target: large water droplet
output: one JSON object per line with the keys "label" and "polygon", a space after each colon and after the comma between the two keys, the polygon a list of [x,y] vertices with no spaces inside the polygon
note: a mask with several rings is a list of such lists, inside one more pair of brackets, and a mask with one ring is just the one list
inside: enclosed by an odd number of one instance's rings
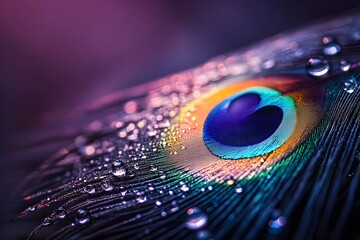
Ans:
{"label": "large water droplet", "polygon": [[117,161],[113,163],[111,169],[112,174],[117,177],[122,178],[120,177],[125,177],[127,172],[126,168],[124,164],[124,163]]}
{"label": "large water droplet", "polygon": [[359,88],[357,80],[354,78],[352,77],[343,82],[343,88],[346,92],[351,93],[352,93]]}
{"label": "large water droplet", "polygon": [[323,51],[325,55],[334,55],[338,53],[341,49],[340,45],[336,42],[334,38],[330,36],[326,36],[328,37],[324,37],[322,41],[323,41],[324,47]]}
{"label": "large water droplet", "polygon": [[89,223],[91,219],[89,213],[84,209],[79,209],[75,216],[75,218],[76,222],[80,224],[84,224]]}
{"label": "large water droplet", "polygon": [[349,70],[351,66],[351,64],[345,60],[341,60],[339,63],[339,64],[341,71],[345,72]]}
{"label": "large water droplet", "polygon": [[330,67],[328,61],[325,59],[323,59],[318,57],[314,57],[308,59],[306,67],[307,69],[308,74],[312,76],[319,77],[325,75],[330,69]]}
{"label": "large water droplet", "polygon": [[192,230],[196,230],[200,229],[206,225],[207,223],[208,218],[206,214],[202,212],[199,208],[191,208],[187,210],[187,216],[186,223],[185,223],[187,228]]}

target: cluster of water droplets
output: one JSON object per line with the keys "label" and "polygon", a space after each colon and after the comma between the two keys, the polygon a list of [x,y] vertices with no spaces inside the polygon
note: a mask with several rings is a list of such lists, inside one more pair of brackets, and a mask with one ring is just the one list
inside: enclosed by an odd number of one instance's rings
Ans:
{"label": "cluster of water droplets", "polygon": [[[331,36],[326,36],[322,39],[323,47],[323,53],[325,56],[312,57],[308,59],[306,66],[307,72],[310,75],[316,77],[320,77],[324,76],[329,73],[331,69],[331,65],[337,66],[341,72],[346,72],[350,70],[352,66],[350,62],[345,59],[342,59],[339,61],[331,59],[331,63],[326,57],[326,55],[330,57],[339,54],[341,50],[341,45]],[[357,79],[354,77],[347,77],[343,82],[343,89],[348,93],[353,93],[354,91],[359,89],[359,85]]]}
{"label": "cluster of water droplets", "polygon": [[[97,217],[116,212],[121,214],[123,209],[134,209],[139,205],[155,211],[160,217],[165,218],[183,210],[184,224],[187,229],[195,230],[199,239],[210,238],[211,234],[205,229],[209,222],[208,210],[194,206],[181,209],[184,199],[190,199],[198,194],[212,194],[216,189],[205,181],[188,177],[181,171],[172,171],[171,166],[164,167],[162,158],[166,157],[166,152],[175,155],[187,150],[187,146],[181,144],[181,139],[189,132],[197,130],[198,124],[195,116],[196,106],[187,110],[181,118],[181,126],[172,122],[179,114],[184,105],[208,91],[213,84],[239,74],[251,74],[273,69],[277,66],[287,66],[276,57],[276,52],[262,55],[263,49],[249,51],[241,55],[235,55],[212,61],[192,70],[171,76],[170,79],[160,80],[165,84],[160,84],[158,88],[151,90],[139,100],[128,101],[121,105],[121,110],[102,119],[91,122],[86,129],[91,129],[90,133],[79,134],[74,140],[71,147],[59,151],[58,166],[73,166],[73,168],[64,167],[64,173],[53,181],[63,183],[61,189],[52,189],[35,193],[24,198],[28,200],[41,196],[45,198],[39,203],[29,207],[19,216],[21,217],[60,201],[65,200],[71,201],[75,197],[86,199],[78,206],[74,208],[60,207],[42,221],[42,226],[47,226],[67,218],[73,219],[74,226],[90,224]],[[322,77],[329,73],[334,63],[331,57],[340,53],[342,49],[334,38],[327,36],[322,39],[324,56],[313,57],[308,59],[306,67],[308,74],[314,77]],[[229,175],[215,181],[223,183],[237,198],[246,194],[246,185],[236,181],[236,176]],[[296,41],[284,46],[279,43],[279,49],[286,49],[289,58],[302,57],[305,53]],[[269,232],[275,232],[284,227],[287,219],[283,216],[275,213],[268,222]],[[349,78],[343,85],[346,92],[353,93],[360,85],[355,78]],[[352,66],[345,58],[336,63],[343,72],[349,71]],[[95,216],[93,209],[95,203],[99,205]],[[141,219],[141,213],[135,217]],[[258,166],[264,163],[260,161]]]}

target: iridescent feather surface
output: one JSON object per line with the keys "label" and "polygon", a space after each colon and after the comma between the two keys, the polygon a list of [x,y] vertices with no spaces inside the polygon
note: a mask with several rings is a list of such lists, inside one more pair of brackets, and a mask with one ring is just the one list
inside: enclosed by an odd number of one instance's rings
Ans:
{"label": "iridescent feather surface", "polygon": [[29,235],[30,239],[252,239],[328,239],[353,238],[360,236],[359,215],[360,200],[359,189],[360,169],[359,165],[360,121],[360,14],[352,14],[338,19],[272,38],[247,49],[213,59],[203,65],[130,90],[118,93],[76,110],[70,133],[65,129],[55,134],[47,141],[56,141],[56,135],[70,141],[36,170],[28,175],[21,187],[23,211],[13,220],[20,222],[30,219],[38,224]]}

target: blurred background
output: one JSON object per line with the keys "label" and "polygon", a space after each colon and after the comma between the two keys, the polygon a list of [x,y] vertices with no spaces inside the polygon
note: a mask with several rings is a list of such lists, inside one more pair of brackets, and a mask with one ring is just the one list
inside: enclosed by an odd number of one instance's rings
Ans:
{"label": "blurred background", "polygon": [[41,114],[54,111],[70,109],[120,89],[131,86],[198,65],[210,58],[245,46],[273,35],[316,20],[354,9],[359,3],[355,0],[330,1],[326,0],[311,1],[261,0],[218,1],[214,0],[200,1],[119,1],[115,0],[99,1],[59,1],[37,0],[27,1],[11,0],[0,0],[0,72],[1,86],[0,101],[2,141],[6,141],[7,137],[15,132],[43,125]]}
{"label": "blurred background", "polygon": [[[0,133],[0,153],[7,151],[9,139],[18,136],[30,129],[38,128],[45,124],[43,114],[60,111],[65,112],[75,107],[97,99],[110,93],[201,64],[209,58],[253,44],[260,40],[313,22],[354,10],[360,5],[359,1],[353,0],[330,1],[326,0],[311,1],[265,0],[249,0],[227,1],[212,0],[202,1],[172,1],[158,0],[130,1],[100,0],[66,1],[33,0],[29,1],[9,0],[0,0]],[[1,194],[7,195],[21,179],[21,160],[4,157],[9,155],[0,154],[0,168]],[[7,198],[1,198],[1,207],[2,223],[6,224],[2,230],[9,227],[7,223],[13,215],[7,206],[9,203]]]}

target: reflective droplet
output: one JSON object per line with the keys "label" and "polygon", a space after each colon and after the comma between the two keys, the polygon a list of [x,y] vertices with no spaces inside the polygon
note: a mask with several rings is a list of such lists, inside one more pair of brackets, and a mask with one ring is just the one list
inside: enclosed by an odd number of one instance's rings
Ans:
{"label": "reflective droplet", "polygon": [[155,185],[152,183],[150,183],[148,184],[148,188],[150,191],[154,191],[155,189]]}
{"label": "reflective droplet", "polygon": [[75,146],[79,148],[85,147],[83,146],[86,144],[87,140],[85,136],[79,135],[81,136],[76,137],[74,141]]}
{"label": "reflective droplet", "polygon": [[59,209],[54,212],[54,214],[57,218],[62,219],[64,219],[66,216],[66,210],[64,208],[60,207]]}
{"label": "reflective droplet", "polygon": [[91,219],[89,214],[86,210],[82,209],[79,209],[75,216],[75,218],[76,222],[80,224],[84,224],[89,223]]}
{"label": "reflective droplet", "polygon": [[121,195],[124,196],[125,196],[127,192],[127,188],[123,186],[120,186],[119,189]]}
{"label": "reflective droplet", "polygon": [[358,83],[356,79],[352,77],[343,82],[343,89],[348,93],[352,93],[356,90],[357,90],[359,86],[358,87]]}
{"label": "reflective droplet", "polygon": [[312,76],[319,77],[324,75],[329,72],[330,67],[328,62],[326,59],[318,58],[320,57],[316,57],[308,59],[306,67],[307,69],[308,74]]}
{"label": "reflective droplet", "polygon": [[154,203],[158,206],[161,206],[162,204],[162,202],[158,200]]}
{"label": "reflective droplet", "polygon": [[341,60],[339,63],[341,71],[345,72],[349,70],[351,66],[351,64],[345,60]]}
{"label": "reflective droplet", "polygon": [[82,153],[86,156],[90,156],[94,154],[95,154],[96,150],[95,146],[91,145],[88,145],[84,147]]}
{"label": "reflective droplet", "polygon": [[157,167],[153,164],[150,164],[149,169],[152,173],[153,172],[157,171]]}
{"label": "reflective droplet", "polygon": [[143,192],[139,192],[135,195],[137,195],[136,200],[138,203],[142,203],[146,202],[147,199],[144,193]]}
{"label": "reflective droplet", "polygon": [[233,177],[234,176],[228,176],[226,179],[226,183],[229,185],[233,185],[235,181]]}
{"label": "reflective droplet", "polygon": [[164,217],[168,216],[167,215],[166,211],[164,210],[161,211],[161,216]]}
{"label": "reflective droplet", "polygon": [[269,233],[274,234],[279,234],[283,228],[286,224],[287,222],[287,218],[281,215],[281,213],[279,210],[275,210],[272,215],[270,220],[268,222],[268,227]]}
{"label": "reflective droplet", "polygon": [[235,189],[235,193],[237,193],[238,194],[243,192],[243,189],[241,185],[237,185]]}
{"label": "reflective droplet", "polygon": [[138,163],[135,163],[133,166],[135,170],[138,170],[140,167]]}
{"label": "reflective droplet", "polygon": [[163,171],[159,171],[159,175],[160,179],[164,180],[166,177],[166,173]]}
{"label": "reflective droplet", "polygon": [[114,186],[113,185],[109,180],[106,179],[102,181],[101,186],[104,191],[109,191],[113,190]]}
{"label": "reflective droplet", "polygon": [[334,38],[330,36],[325,36],[322,41],[324,45],[323,53],[326,55],[334,55],[338,53],[341,49],[340,45],[336,42]]}
{"label": "reflective droplet", "polygon": [[269,69],[274,67],[275,65],[275,61],[272,57],[271,59],[269,59],[265,61],[261,64],[261,67],[264,69]]}
{"label": "reflective droplet", "polygon": [[184,192],[188,192],[190,189],[188,185],[184,183],[184,184],[181,185],[180,190]]}
{"label": "reflective droplet", "polygon": [[36,210],[36,206],[30,206],[29,208],[28,206],[28,211],[31,211],[32,212]]}
{"label": "reflective droplet", "polygon": [[112,174],[117,177],[125,177],[127,172],[125,165],[121,162],[116,161],[116,162],[113,163],[111,169]]}
{"label": "reflective droplet", "polygon": [[213,236],[212,235],[209,231],[205,230],[200,230],[202,231],[198,231],[196,235],[197,239],[198,240],[214,240]]}
{"label": "reflective droplet", "polygon": [[187,228],[192,230],[196,230],[200,229],[206,225],[207,223],[208,218],[206,214],[205,214],[198,208],[191,208],[187,210],[187,216],[186,223],[185,223]]}
{"label": "reflective droplet", "polygon": [[51,218],[50,217],[46,217],[43,221],[42,224],[43,226],[47,226],[53,223]]}
{"label": "reflective droplet", "polygon": [[172,206],[170,210],[171,213],[175,213],[175,212],[179,211],[180,207],[175,203],[176,204],[172,204]]}
{"label": "reflective droplet", "polygon": [[84,187],[84,192],[91,194],[94,194],[95,192],[96,191],[94,186],[90,184],[88,184],[88,185]]}

